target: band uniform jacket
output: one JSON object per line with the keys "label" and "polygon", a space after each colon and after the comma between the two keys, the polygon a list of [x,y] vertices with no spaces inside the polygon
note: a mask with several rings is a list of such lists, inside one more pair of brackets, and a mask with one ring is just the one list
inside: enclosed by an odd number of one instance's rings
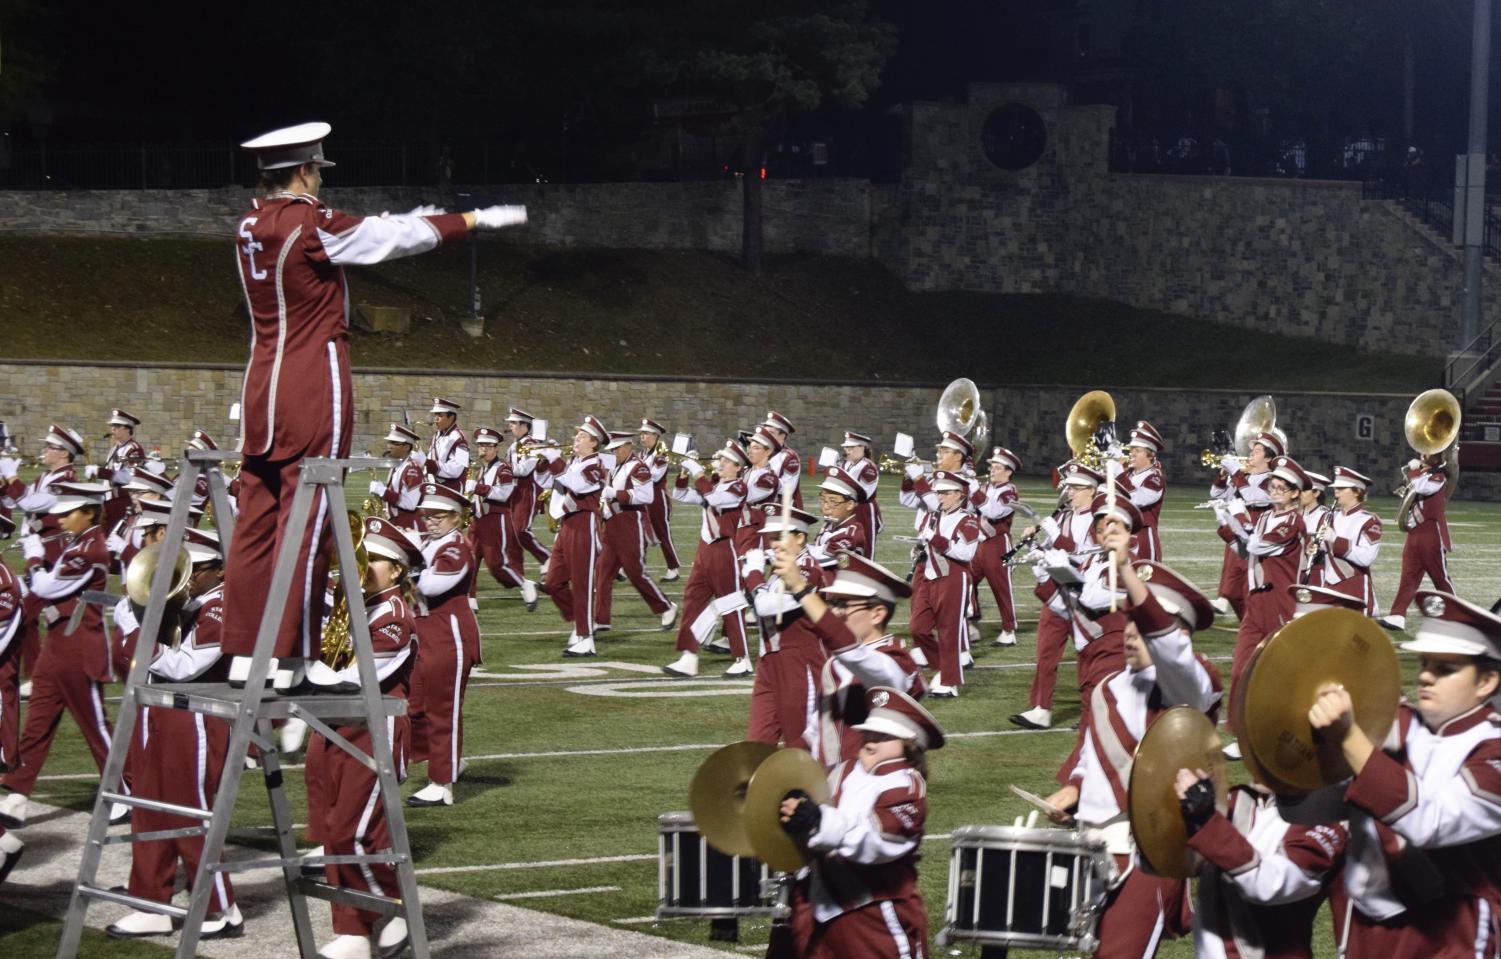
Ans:
{"label": "band uniform jacket", "polygon": [[820,565],[826,567],[837,566],[837,552],[843,550],[866,556],[865,528],[856,515],[852,515],[839,522],[825,519],[817,536],[808,546],[809,551]]}
{"label": "band uniform jacket", "polygon": [[699,476],[690,487],[686,476],[680,478],[678,486],[674,489],[673,498],[690,505],[700,505],[702,509],[699,537],[702,543],[710,544],[727,537],[733,537],[740,518],[747,491],[745,483],[741,479],[716,480],[705,474]]}
{"label": "band uniform jacket", "polygon": [[[863,521],[869,529],[867,537],[868,545],[872,544],[875,538],[884,528],[884,521],[878,495],[880,472],[876,463],[868,455],[857,461],[845,460],[841,465],[842,469],[855,480],[859,487],[860,495],[856,515],[864,514]],[[872,550],[868,555],[874,555]]]}
{"label": "band uniform jacket", "polygon": [[1161,554],[1161,541],[1158,528],[1166,487],[1165,476],[1160,463],[1154,462],[1144,470],[1126,470],[1120,474],[1119,479],[1127,490],[1130,502],[1139,509],[1142,519],[1140,536],[1151,544],[1151,558],[1159,558]]}
{"label": "band uniform jacket", "polygon": [[414,451],[390,470],[380,497],[385,505],[388,519],[396,526],[421,533],[423,529],[418,511],[421,494],[421,486],[425,478],[421,457]]}
{"label": "band uniform jacket", "polygon": [[[94,525],[67,544],[49,568],[40,561],[29,561],[31,592],[47,604],[42,616],[50,625],[70,619],[85,590],[102,591],[106,589],[110,559],[101,528]],[[71,636],[49,634],[48,642],[66,642],[80,653],[80,666],[87,677],[99,682],[113,682],[112,651],[104,630],[101,609],[97,604],[85,604],[79,626]]]}
{"label": "band uniform jacket", "polygon": [[741,475],[747,491],[738,530],[735,536],[736,552],[742,556],[760,545],[759,530],[765,524],[766,514],[761,505],[776,502],[780,496],[780,478],[770,460],[766,466],[749,468]]}
{"label": "band uniform jacket", "polygon": [[[111,488],[106,497],[106,509],[109,513],[109,504],[120,499],[128,499],[128,493],[121,488],[131,480],[130,468],[145,463],[146,453],[141,443],[133,437],[128,442],[112,445],[99,470],[99,477],[110,482]],[[116,510],[124,508],[117,505]]]}
{"label": "band uniform jacket", "polygon": [[769,458],[768,465],[776,478],[779,489],[790,486],[793,498],[793,505],[800,509],[804,506],[800,485],[802,462],[799,454],[789,446],[784,446],[782,450],[775,453]]}
{"label": "band uniform jacket", "polygon": [[332,424],[335,453],[347,449],[353,410],[348,348],[349,296],[344,266],[376,263],[426,251],[469,234],[462,215],[362,217],[333,210],[311,195],[279,193],[256,200],[238,224],[235,259],[251,322],[252,336],[241,401],[241,452],[275,460],[305,455]]}
{"label": "band uniform jacket", "polygon": [[1416,495],[1403,529],[1407,532],[1430,531],[1437,534],[1443,553],[1454,550],[1446,517],[1446,506],[1448,497],[1447,472],[1443,466],[1429,467],[1420,465],[1417,469],[1407,469],[1407,479]]}
{"label": "band uniform jacket", "polygon": [[967,572],[980,542],[981,534],[979,522],[975,515],[962,509],[956,509],[949,513],[933,513],[928,525],[920,535],[925,539],[927,559],[924,575],[930,582],[948,576],[955,568]]}
{"label": "band uniform jacket", "polygon": [[651,467],[636,454],[619,464],[611,471],[605,490],[601,496],[601,515],[606,521],[622,512],[644,512],[654,498],[655,492]]}
{"label": "band uniform jacket", "polygon": [[1318,578],[1320,570],[1313,568],[1313,557],[1308,554],[1308,546],[1317,539],[1318,532],[1321,526],[1329,521],[1330,508],[1326,506],[1316,504],[1302,512],[1302,542],[1300,549],[1299,575],[1303,582],[1313,585],[1320,585]]}
{"label": "band uniform jacket", "polygon": [[597,512],[600,504],[601,494],[606,477],[605,467],[599,453],[575,456],[565,462],[562,456],[553,459],[547,466],[553,480],[553,494],[549,506],[550,514],[557,519],[563,519],[576,513]]}
{"label": "band uniform jacket", "polygon": [[477,466],[477,473],[470,499],[472,512],[475,517],[484,517],[498,510],[505,510],[517,485],[509,464],[504,458],[498,456],[489,463],[480,462]]}
{"label": "band uniform jacket", "polygon": [[818,691],[818,735],[809,739],[810,750],[818,760],[831,769],[845,759],[857,759],[864,735],[853,726],[864,722],[868,714],[866,690],[880,686],[899,689],[920,700],[926,693],[927,687],[920,669],[900,640],[889,634],[862,644],[837,614],[828,610],[822,617],[810,624],[829,654],[820,672]]}
{"label": "band uniform jacket", "polygon": [[1335,535],[1325,551],[1321,572],[1323,585],[1364,599],[1368,615],[1375,612],[1375,599],[1372,586],[1371,569],[1378,555],[1382,536],[1382,524],[1380,519],[1361,504],[1356,504],[1347,510],[1331,509],[1330,519]]}
{"label": "band uniform jacket", "polygon": [[424,465],[426,472],[435,482],[460,491],[467,479],[470,460],[470,452],[467,437],[459,427],[454,426],[444,432],[435,432],[430,440]]}
{"label": "band uniform jacket", "polygon": [[1246,539],[1248,588],[1251,592],[1260,592],[1269,589],[1280,594],[1286,587],[1296,582],[1301,555],[1300,550],[1303,540],[1303,515],[1295,506],[1283,510],[1265,509],[1255,520],[1254,525]]}
{"label": "band uniform jacket", "polygon": [[1000,538],[1004,549],[1010,547],[1010,533],[1015,516],[1013,504],[1020,500],[1019,492],[1013,483],[1001,484],[986,483],[979,490],[982,500],[977,508],[981,523],[982,530],[986,538]]}
{"label": "band uniform jacket", "polygon": [[54,560],[62,552],[64,535],[58,523],[58,518],[46,511],[56,502],[56,496],[49,491],[54,482],[75,482],[75,472],[70,464],[40,475],[28,485],[16,477],[0,489],[0,505],[21,510],[26,515],[23,531],[43,536],[47,562]]}

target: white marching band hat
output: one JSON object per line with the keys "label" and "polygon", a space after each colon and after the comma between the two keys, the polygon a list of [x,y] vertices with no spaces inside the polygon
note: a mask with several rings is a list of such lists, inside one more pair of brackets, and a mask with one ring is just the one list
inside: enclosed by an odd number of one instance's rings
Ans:
{"label": "white marching band hat", "polygon": [[322,167],[336,165],[323,156],[322,141],[331,133],[331,125],[325,122],[307,122],[273,130],[241,143],[241,148],[255,153],[258,170],[269,170],[300,166],[310,162]]}

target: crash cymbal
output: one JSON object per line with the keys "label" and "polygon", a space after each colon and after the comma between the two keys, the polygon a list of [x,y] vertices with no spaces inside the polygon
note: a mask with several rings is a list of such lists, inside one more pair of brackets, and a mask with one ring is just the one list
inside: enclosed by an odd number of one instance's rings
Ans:
{"label": "crash cymbal", "polygon": [[795,748],[783,748],[762,763],[753,776],[745,795],[745,825],[755,856],[774,870],[791,872],[805,864],[810,858],[808,852],[781,828],[780,806],[787,793],[795,789],[802,789],[818,804],[826,803],[830,796],[826,772],[821,764],[806,751]]}
{"label": "crash cymbal", "polygon": [[[1228,721],[1228,727],[1237,740],[1241,755],[1241,761],[1248,773],[1255,782],[1273,788],[1245,732],[1245,705],[1246,699],[1241,689],[1242,694],[1233,696],[1231,700]],[[1266,637],[1256,647],[1248,658],[1247,663],[1242,673],[1242,679],[1249,676],[1262,651],[1272,637]]]}
{"label": "crash cymbal", "polygon": [[1154,873],[1162,876],[1187,879],[1195,872],[1195,860],[1187,844],[1187,833],[1174,783],[1178,769],[1207,770],[1214,784],[1217,807],[1223,808],[1227,790],[1224,755],[1214,726],[1205,715],[1192,707],[1178,706],[1165,711],[1150,726],[1137,747],[1131,771],[1128,793],[1129,816],[1138,851]]}
{"label": "crash cymbal", "polygon": [[749,857],[755,854],[746,831],[743,809],[747,788],[754,773],[761,763],[776,752],[776,747],[763,742],[742,741],[727,745],[714,752],[699,766],[691,782],[689,802],[695,823],[700,833],[711,846],[728,855]]}
{"label": "crash cymbal", "polygon": [[1354,720],[1375,744],[1384,741],[1394,720],[1401,689],[1401,677],[1395,651],[1385,631],[1375,621],[1354,610],[1334,608],[1312,612],[1282,627],[1269,640],[1243,678],[1243,756],[1248,743],[1269,788],[1281,795],[1299,795],[1338,782],[1352,775],[1338,743],[1315,737],[1307,716],[1320,687],[1330,682],[1344,685],[1354,702]]}

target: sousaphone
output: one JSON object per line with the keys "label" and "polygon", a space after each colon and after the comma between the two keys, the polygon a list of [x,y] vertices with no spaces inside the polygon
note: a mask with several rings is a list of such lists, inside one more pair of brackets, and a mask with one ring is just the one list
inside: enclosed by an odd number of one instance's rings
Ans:
{"label": "sousaphone", "polygon": [[1217,808],[1224,810],[1228,787],[1223,752],[1214,725],[1201,711],[1185,705],[1167,709],[1154,721],[1140,741],[1135,752],[1128,789],[1128,811],[1133,835],[1140,855],[1154,873],[1166,877],[1188,879],[1196,872],[1196,860],[1188,845],[1187,831],[1174,785],[1178,769],[1206,770],[1213,782]]}
{"label": "sousaphone", "polygon": [[1065,429],[1066,441],[1074,458],[1091,467],[1099,466],[1102,456],[1103,448],[1113,441],[1114,422],[1116,417],[1116,408],[1112,397],[1105,391],[1096,390],[1085,393],[1077,400],[1069,412]]}
{"label": "sousaphone", "polygon": [[[173,569],[171,583],[165,600],[156,642],[176,645],[181,633],[180,614],[188,599],[187,593],[192,574],[191,558],[185,549],[179,549]],[[163,560],[163,543],[157,542],[144,547],[133,557],[124,574],[124,586],[133,611],[142,622],[150,596],[152,582],[158,566]]]}
{"label": "sousaphone", "polygon": [[[1415,397],[1404,418],[1404,435],[1410,447],[1422,457],[1444,452],[1444,462],[1447,472],[1446,489],[1451,495],[1459,478],[1458,440],[1462,419],[1462,410],[1456,398],[1449,391],[1442,389],[1431,389]],[[1411,483],[1404,478],[1404,484],[1397,492],[1401,499],[1397,517],[1399,528],[1405,528],[1408,515],[1416,501],[1417,494]]]}
{"label": "sousaphone", "polygon": [[953,432],[968,438],[979,423],[986,422],[986,433],[988,439],[988,422],[981,408],[981,397],[977,385],[969,378],[958,378],[950,383],[942,393],[935,414],[936,425],[940,432]]}

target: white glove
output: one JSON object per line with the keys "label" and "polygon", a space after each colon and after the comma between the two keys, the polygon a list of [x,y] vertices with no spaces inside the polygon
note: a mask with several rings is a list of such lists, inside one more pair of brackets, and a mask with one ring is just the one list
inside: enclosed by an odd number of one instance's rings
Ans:
{"label": "white glove", "polygon": [[[1050,578],[1050,574],[1048,566],[1045,559],[1039,559],[1031,564],[1031,569],[1035,579],[1040,583],[1047,582]],[[1035,551],[1029,555],[1034,556],[1041,556]]]}
{"label": "white glove", "polygon": [[369,485],[369,494],[379,497],[383,497],[387,490],[387,485],[377,480],[372,480]]}
{"label": "white glove", "polygon": [[164,475],[166,471],[166,464],[161,460],[148,460],[146,464],[146,469],[152,473],[159,476]]}
{"label": "white glove", "polygon": [[425,467],[427,456],[425,452],[420,450],[414,450],[410,455],[415,459],[416,465],[420,468]]}
{"label": "white glove", "polygon": [[113,612],[113,621],[117,629],[123,634],[128,634],[139,630],[139,622],[128,598],[122,598],[115,606]]}
{"label": "white glove", "polygon": [[99,470],[98,466],[94,464],[87,464],[84,468],[84,474],[86,479],[93,479],[97,478]]}
{"label": "white glove", "polygon": [[1218,526],[1225,526],[1229,524],[1230,518],[1230,509],[1228,505],[1220,501],[1216,501],[1213,507],[1216,517]]}
{"label": "white glove", "polygon": [[1241,462],[1239,457],[1235,455],[1228,455],[1222,458],[1221,463],[1222,468],[1229,474],[1233,475],[1240,471],[1242,467]]}
{"label": "white glove", "polygon": [[747,573],[753,570],[764,570],[768,560],[767,551],[757,548],[752,548],[745,553],[743,560],[744,564],[743,568]]}
{"label": "white glove", "polygon": [[122,486],[128,484],[133,477],[130,469],[126,468],[114,470],[110,480],[113,484]]}
{"label": "white glove", "polygon": [[1069,555],[1067,551],[1055,548],[1043,551],[1043,562],[1047,567],[1056,568],[1069,565]]}
{"label": "white glove", "polygon": [[908,479],[915,480],[923,474],[923,466],[916,463],[909,463],[904,467],[904,471]]}
{"label": "white glove", "polygon": [[476,480],[471,479],[466,481],[464,488],[464,492],[467,494],[472,495],[476,488],[477,484]]}
{"label": "white glove", "polygon": [[0,456],[0,480],[9,480],[15,478],[19,469],[20,461],[18,458],[10,456]]}
{"label": "white glove", "polygon": [[1319,540],[1327,545],[1330,544],[1338,538],[1336,530],[1332,527],[1326,527],[1319,532]]}
{"label": "white glove", "polygon": [[445,209],[436,205],[425,204],[415,207],[405,215],[422,217],[440,215],[446,213]]}
{"label": "white glove", "polygon": [[20,541],[25,559],[30,560],[40,560],[44,558],[45,551],[39,535],[32,533],[22,537]]}
{"label": "white glove", "polygon": [[695,459],[690,458],[682,460],[681,466],[687,470],[694,479],[696,479],[703,474],[704,470],[703,466]]}
{"label": "white glove", "polygon": [[1406,467],[1409,470],[1417,470],[1422,464],[1421,460],[1417,458],[1413,458],[1407,462]]}
{"label": "white glove", "polygon": [[125,540],[116,533],[111,533],[106,539],[106,546],[108,551],[115,556],[119,556],[123,551],[127,544]]}
{"label": "white glove", "polygon": [[757,616],[767,619],[775,617],[783,609],[786,592],[775,592],[765,586],[756,590],[754,596],[754,609]]}
{"label": "white glove", "polygon": [[540,450],[539,454],[550,463],[554,462],[561,456],[561,452],[558,448],[549,447]]}
{"label": "white glove", "polygon": [[525,224],[528,218],[525,205],[495,205],[473,211],[477,228],[488,229],[499,229],[510,226]]}

